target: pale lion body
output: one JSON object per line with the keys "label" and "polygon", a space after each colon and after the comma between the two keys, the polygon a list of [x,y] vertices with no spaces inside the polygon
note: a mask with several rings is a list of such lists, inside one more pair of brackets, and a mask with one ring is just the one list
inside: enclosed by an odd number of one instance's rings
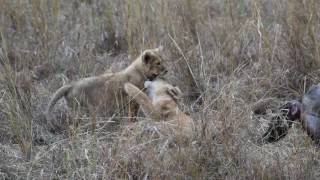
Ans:
{"label": "pale lion body", "polygon": [[[122,71],[114,73],[107,73],[97,76],[85,78],[63,86],[55,92],[48,105],[46,115],[50,114],[54,106],[59,99],[63,97],[66,99],[68,106],[72,108],[85,107],[96,112],[110,113],[124,106],[126,106],[129,101],[127,99],[127,95],[124,90],[124,84],[129,82],[140,88],[142,88],[146,79],[152,79],[166,71],[159,54],[160,48],[150,49],[144,51],[132,64]],[[129,116],[135,115],[138,109],[136,105],[132,105]]]}
{"label": "pale lion body", "polygon": [[129,96],[131,97],[139,104],[146,116],[158,121],[161,120],[165,121],[169,121],[176,126],[179,131],[189,134],[194,131],[194,126],[193,119],[187,115],[179,109],[177,101],[180,99],[182,94],[180,89],[171,85],[163,80],[158,79],[154,81],[145,81],[145,87],[147,90],[148,95],[143,92],[137,87],[130,83],[125,83],[125,89]]}

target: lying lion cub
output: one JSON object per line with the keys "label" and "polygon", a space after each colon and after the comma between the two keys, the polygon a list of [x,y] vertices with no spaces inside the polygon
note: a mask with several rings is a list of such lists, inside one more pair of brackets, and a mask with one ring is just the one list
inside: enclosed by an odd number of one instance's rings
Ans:
{"label": "lying lion cub", "polygon": [[[159,54],[162,47],[158,48],[145,50],[132,64],[122,71],[115,73],[106,73],[101,75],[82,79],[63,86],[55,92],[50,101],[46,112],[47,116],[52,110],[58,100],[63,97],[65,98],[69,107],[74,108],[79,106],[88,108],[89,111],[108,113],[114,113],[123,109],[128,103],[127,95],[124,90],[124,84],[128,82],[140,88],[143,88],[144,82],[148,79],[153,79],[162,73],[166,73],[166,68],[164,67],[163,62]],[[134,117],[137,113],[138,109],[137,105],[131,105],[129,107],[129,117]]]}
{"label": "lying lion cub", "polygon": [[178,127],[182,132],[191,133],[194,129],[194,124],[192,119],[187,115],[179,109],[177,102],[180,98],[181,100],[182,93],[180,89],[171,85],[163,80],[158,79],[154,81],[145,81],[145,87],[147,91],[148,96],[137,87],[130,83],[125,83],[125,90],[128,94],[131,97],[139,104],[143,111],[146,116],[159,121],[159,120],[170,121]]}

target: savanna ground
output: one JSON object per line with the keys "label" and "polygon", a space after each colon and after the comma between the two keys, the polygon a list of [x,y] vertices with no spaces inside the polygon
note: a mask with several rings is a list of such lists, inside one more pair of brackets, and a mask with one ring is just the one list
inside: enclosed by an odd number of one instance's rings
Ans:
{"label": "savanna ground", "polygon": [[[316,0],[140,0],[133,1],[126,0],[0,0],[1,65],[0,74],[0,178],[5,179],[272,179],[320,179],[320,151],[301,129],[300,124],[295,124],[286,137],[277,143],[262,145],[256,142],[267,127],[268,122],[280,105],[289,100],[299,98],[311,85],[319,82],[320,55],[319,51],[320,29],[320,2]],[[164,59],[170,72],[166,76],[168,81],[179,86],[185,94],[181,108],[193,117],[197,126],[195,134],[187,141],[169,134],[161,134],[153,124],[142,118],[133,127],[122,122],[112,130],[104,127],[113,122],[113,117],[97,117],[97,129],[92,134],[90,117],[74,129],[64,101],[60,101],[55,108],[52,122],[46,121],[43,114],[51,94],[64,83],[109,71],[117,71],[125,67],[144,49],[156,47],[160,45],[164,46]]]}

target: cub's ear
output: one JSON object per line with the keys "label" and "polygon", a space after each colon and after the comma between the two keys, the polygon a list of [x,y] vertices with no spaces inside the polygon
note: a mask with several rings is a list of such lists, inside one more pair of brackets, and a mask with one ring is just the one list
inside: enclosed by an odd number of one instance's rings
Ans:
{"label": "cub's ear", "polygon": [[145,51],[147,52],[144,52],[142,56],[142,60],[144,64],[148,64],[153,60],[153,56],[151,52]]}
{"label": "cub's ear", "polygon": [[167,89],[167,93],[174,99],[177,100],[181,99],[183,94],[182,95],[182,91],[178,88],[180,87],[174,86],[176,87],[170,87]]}

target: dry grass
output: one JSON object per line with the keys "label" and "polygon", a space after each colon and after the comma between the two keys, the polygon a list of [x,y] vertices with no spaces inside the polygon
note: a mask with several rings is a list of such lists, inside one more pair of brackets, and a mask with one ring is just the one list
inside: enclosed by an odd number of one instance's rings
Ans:
{"label": "dry grass", "polygon": [[[270,115],[269,109],[274,110],[281,104],[288,100],[300,97],[311,85],[319,82],[320,49],[320,3],[316,0],[213,0],[153,0],[122,1],[112,0],[35,0],[31,1],[15,0],[0,0],[0,29],[1,35],[0,58],[0,177],[4,179],[188,179],[318,179],[320,175],[319,165],[320,152],[301,129],[298,124],[291,129],[288,136],[277,143],[262,146],[255,143],[266,128]],[[141,118],[136,124],[118,123],[109,117],[97,117],[97,127],[95,133],[90,132],[91,120],[83,120],[77,128],[71,127],[72,121],[63,102],[56,106],[54,121],[49,123],[45,120],[43,113],[50,96],[56,89],[66,82],[101,73],[109,69],[116,71],[124,67],[145,48],[155,47],[159,45],[165,46],[165,59],[170,72],[167,76],[170,82],[178,85],[185,92],[185,103],[181,108],[190,113],[198,127],[192,139],[179,134],[174,136],[169,125],[157,124]],[[266,112],[268,114],[258,116],[252,112]]]}

